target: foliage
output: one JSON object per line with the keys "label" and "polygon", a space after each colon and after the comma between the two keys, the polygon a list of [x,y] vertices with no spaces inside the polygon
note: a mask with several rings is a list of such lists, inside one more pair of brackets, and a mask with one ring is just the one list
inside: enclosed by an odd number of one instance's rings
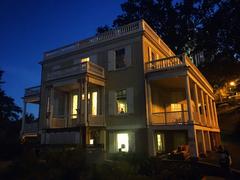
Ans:
{"label": "foliage", "polygon": [[[21,113],[21,108],[17,106],[14,102],[14,99],[6,95],[4,91],[0,85],[0,123],[3,123],[7,121],[11,121],[18,120],[19,116],[20,111]],[[2,79],[3,71],[0,70],[0,84],[4,84],[3,83]]]}
{"label": "foliage", "polygon": [[[240,15],[239,11],[240,7],[240,0],[177,0],[129,0],[121,4],[122,12],[113,22],[112,27],[117,27],[130,23],[137,20],[144,19],[157,33],[176,54],[179,54],[185,52],[192,54],[203,52],[206,64],[202,68],[203,71],[212,84],[220,86],[227,80],[239,75],[240,45]],[[98,32],[102,32],[110,29],[111,27],[107,26],[98,28]],[[217,78],[220,74],[221,78]],[[220,67],[219,71],[216,70]]]}

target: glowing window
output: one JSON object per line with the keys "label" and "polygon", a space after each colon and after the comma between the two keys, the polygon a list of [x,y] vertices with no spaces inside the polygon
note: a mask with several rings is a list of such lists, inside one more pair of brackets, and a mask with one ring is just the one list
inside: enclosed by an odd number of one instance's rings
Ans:
{"label": "glowing window", "polygon": [[81,61],[81,63],[88,62],[90,61],[90,58],[88,57],[84,58],[82,58]]}
{"label": "glowing window", "polygon": [[118,91],[117,92],[117,97],[116,95],[117,103],[117,110],[118,114],[122,114],[127,113],[127,98],[126,89]]}
{"label": "glowing window", "polygon": [[165,149],[164,134],[161,133],[157,134],[157,151],[160,152],[164,152],[165,150]]}
{"label": "glowing window", "polygon": [[171,104],[171,111],[175,112],[176,111],[182,111],[182,107],[181,104]]}
{"label": "glowing window", "polygon": [[89,141],[90,145],[92,145],[94,144],[94,139],[90,139],[90,143]]}
{"label": "glowing window", "polygon": [[92,115],[97,115],[97,92],[93,92],[92,95]]}
{"label": "glowing window", "polygon": [[119,133],[121,134],[117,134],[117,147],[120,152],[128,152],[129,148],[129,138],[127,133]]}
{"label": "glowing window", "polygon": [[[82,100],[86,99],[84,98],[84,94],[82,94]],[[90,93],[88,93],[88,99],[90,99]]]}
{"label": "glowing window", "polygon": [[73,95],[72,98],[72,116],[73,120],[75,118],[77,118],[77,114],[78,104],[78,95]]}

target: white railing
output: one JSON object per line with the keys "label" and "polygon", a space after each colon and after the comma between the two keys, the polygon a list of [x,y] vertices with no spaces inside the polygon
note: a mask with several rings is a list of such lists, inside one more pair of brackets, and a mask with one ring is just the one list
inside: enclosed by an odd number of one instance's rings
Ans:
{"label": "white railing", "polygon": [[36,96],[40,95],[40,86],[36,86],[34,87],[26,88],[25,91],[25,96]]}
{"label": "white railing", "polygon": [[141,21],[137,21],[126,25],[97,35],[89,38],[72,44],[46,52],[44,56],[46,57],[44,58],[49,58],[64,54],[70,52],[74,51],[80,48],[86,47],[93,44],[100,42],[101,42],[115,38],[121,37],[121,36],[133,33],[142,30]]}
{"label": "white railing", "polygon": [[98,76],[102,78],[104,78],[104,68],[91,62],[85,62],[83,63],[75,64],[62,68],[55,70],[51,72],[48,72],[47,76],[47,80],[50,80],[57,79],[69,76],[71,76],[83,73],[89,73]]}
{"label": "white railing", "polygon": [[188,123],[188,111],[179,111],[175,112],[166,112],[152,113],[151,118],[151,124],[153,124],[158,125],[156,124],[171,125],[184,124]]}
{"label": "white railing", "polygon": [[24,125],[23,132],[26,133],[33,133],[38,131],[38,122],[33,122],[29,123],[25,123]]}
{"label": "white railing", "polygon": [[184,66],[185,65],[181,58],[181,56],[172,56],[174,57],[169,57],[160,59],[147,62],[145,65],[146,72],[158,71],[159,70],[167,70],[182,66]]}

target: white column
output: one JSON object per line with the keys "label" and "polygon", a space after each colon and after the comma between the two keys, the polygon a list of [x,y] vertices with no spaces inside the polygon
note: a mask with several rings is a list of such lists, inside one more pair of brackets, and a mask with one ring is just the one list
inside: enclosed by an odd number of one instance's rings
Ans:
{"label": "white column", "polygon": [[54,99],[54,87],[51,87],[50,92],[50,116],[49,117],[48,128],[51,128],[53,124],[53,113]]}
{"label": "white column", "polygon": [[147,106],[148,112],[147,110],[148,116],[147,116],[148,118],[147,125],[151,124],[152,110],[152,102],[151,91],[151,87],[149,79],[148,81],[147,79],[146,84],[147,88],[146,86],[147,95],[146,98],[147,102]]}
{"label": "white column", "polygon": [[192,113],[191,98],[190,85],[189,78],[187,75],[185,81],[186,81],[185,85],[186,97],[188,110],[188,114],[189,120],[187,121],[193,121]]}
{"label": "white column", "polygon": [[23,107],[22,120],[22,125],[21,132],[23,135],[25,123],[26,110],[27,106],[27,101],[26,103],[24,99],[23,102],[24,105]]}
{"label": "white column", "polygon": [[212,126],[211,121],[211,116],[209,104],[209,99],[207,94],[204,96],[206,97],[206,101],[207,113],[207,124],[208,126]]}
{"label": "white column", "polygon": [[211,143],[210,134],[208,130],[207,132],[208,140],[210,152],[212,150]]}
{"label": "white column", "polygon": [[199,110],[199,103],[198,94],[197,85],[195,82],[194,87],[195,101],[196,111],[198,120],[201,124],[201,118]]}
{"label": "white column", "polygon": [[195,131],[194,126],[189,126],[188,129],[188,138],[189,142],[188,142],[190,149],[191,152],[194,157],[198,157],[199,156],[198,147],[198,143],[197,139],[196,130]]}
{"label": "white column", "polygon": [[205,137],[203,129],[201,132],[202,134],[203,148],[204,153],[206,154],[206,144]]}
{"label": "white column", "polygon": [[216,123],[214,115],[213,103],[211,97],[210,99],[210,106],[211,116],[212,126],[215,127],[216,127]]}
{"label": "white column", "polygon": [[205,105],[204,100],[204,93],[202,89],[201,92],[201,107],[203,114],[203,121],[204,123],[202,124],[206,125],[207,124],[206,117]]}
{"label": "white column", "polygon": [[78,95],[78,103],[77,118],[77,125],[80,125],[81,117],[81,110],[82,106],[81,108],[82,93],[82,84],[80,80],[79,84]]}
{"label": "white column", "polygon": [[85,125],[89,124],[88,123],[88,79],[86,76],[84,83],[84,115]]}
{"label": "white column", "polygon": [[214,112],[215,117],[216,127],[220,127],[218,125],[218,120],[217,113],[216,106],[215,102],[213,102]]}

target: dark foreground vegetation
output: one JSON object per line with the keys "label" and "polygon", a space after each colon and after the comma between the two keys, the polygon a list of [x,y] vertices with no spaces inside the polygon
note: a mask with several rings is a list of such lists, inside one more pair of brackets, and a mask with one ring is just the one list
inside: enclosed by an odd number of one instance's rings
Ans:
{"label": "dark foreground vegetation", "polygon": [[104,179],[102,180],[111,179],[202,179],[205,175],[214,176],[225,176],[237,178],[237,175],[233,173],[230,174],[216,167],[199,163],[195,160],[187,161],[176,161],[162,160],[158,158],[149,158],[133,154],[118,154],[107,158],[110,160],[104,160],[104,154],[92,151],[93,152],[87,152],[80,149],[73,149],[69,148],[61,149],[51,149],[49,148],[42,151],[38,154],[33,148],[26,148],[18,158],[9,162],[0,163],[0,179],[55,179]]}

